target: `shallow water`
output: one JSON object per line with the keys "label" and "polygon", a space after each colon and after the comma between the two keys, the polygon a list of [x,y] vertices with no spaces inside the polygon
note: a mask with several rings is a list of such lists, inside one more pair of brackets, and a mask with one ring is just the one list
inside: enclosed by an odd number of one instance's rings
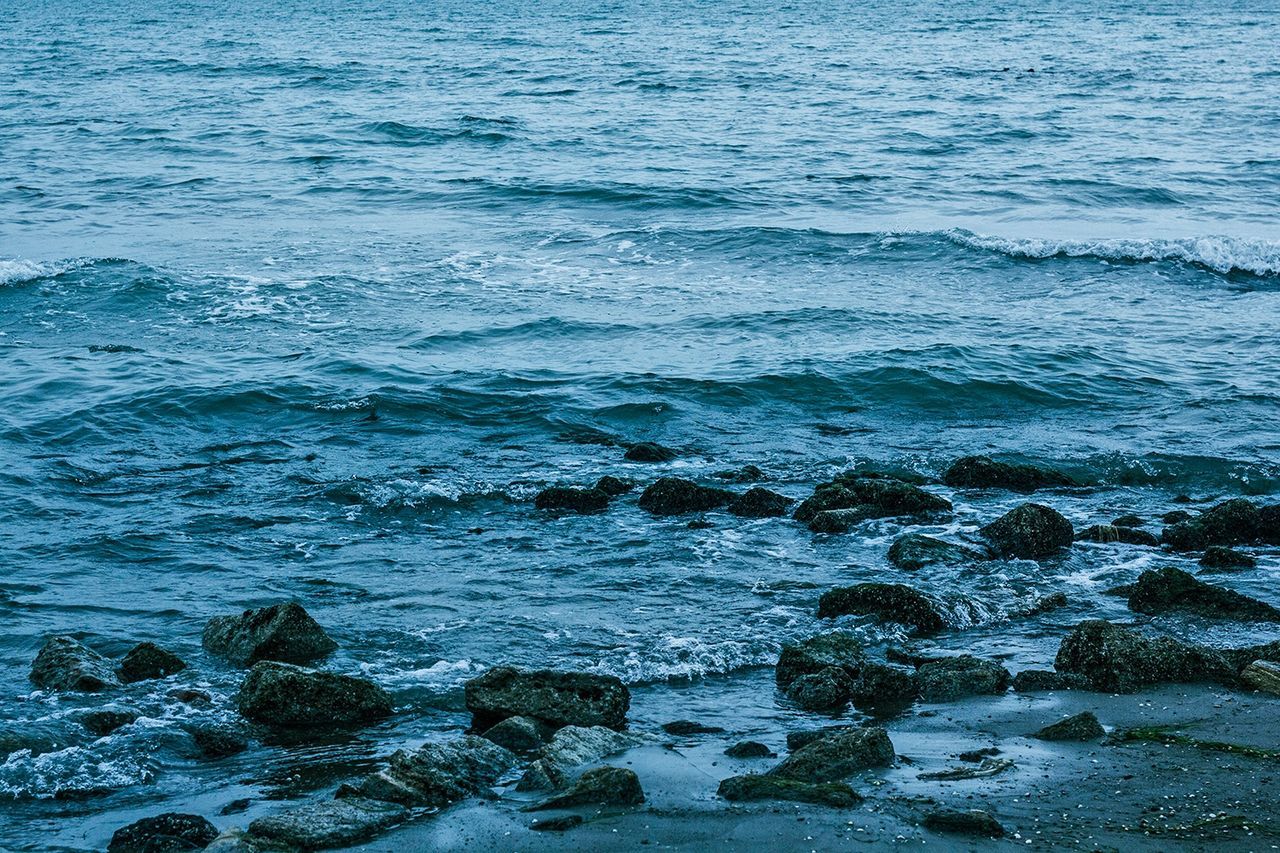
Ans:
{"label": "shallow water", "polygon": [[[831,584],[899,577],[957,601],[956,628],[941,645],[1008,656],[1010,668],[1047,664],[1065,627],[1084,616],[1128,613],[1100,591],[1172,556],[1121,546],[1078,546],[1059,562],[900,574],[883,557],[900,525],[881,521],[844,537],[816,537],[795,522],[713,515],[706,531],[647,516],[628,497],[601,516],[548,519],[532,508],[542,485],[759,466],[791,497],[849,465],[898,466],[932,476],[959,454],[989,452],[1055,462],[1094,488],[1046,498],[1079,525],[1170,509],[1173,496],[1268,495],[1280,488],[1280,245],[1276,225],[1280,13],[1232,3],[874,3],[856,11],[819,4],[430,4],[53,3],[11,3],[0,36],[0,482],[1,730],[46,733],[52,743],[0,763],[4,847],[100,848],[115,825],[178,805],[211,814],[235,797],[316,791],[400,744],[460,725],[460,682],[494,662],[549,663],[616,673],[637,687],[637,717],[650,723],[694,714],[796,721],[749,668],[773,663],[781,641],[816,631],[815,600]],[[395,694],[397,721],[321,747],[264,746],[224,762],[193,762],[178,726],[187,715],[226,714],[239,677],[198,650],[207,617],[285,599],[299,599],[343,646],[332,665],[365,672]],[[149,720],[94,743],[65,718],[83,701],[31,693],[26,669],[45,636],[63,631],[116,655],[143,638],[167,645],[194,665],[178,679],[214,693],[214,710],[194,711],[161,701],[170,684],[126,690]],[[984,523],[1019,499],[939,490],[958,503],[953,533]],[[685,451],[669,466],[627,464],[621,444],[652,439]],[[1038,620],[1006,620],[1007,612],[1058,589],[1076,603]],[[1280,562],[1264,553],[1261,568],[1233,585],[1266,596]],[[1225,628],[1176,622],[1166,628],[1229,641]]]}

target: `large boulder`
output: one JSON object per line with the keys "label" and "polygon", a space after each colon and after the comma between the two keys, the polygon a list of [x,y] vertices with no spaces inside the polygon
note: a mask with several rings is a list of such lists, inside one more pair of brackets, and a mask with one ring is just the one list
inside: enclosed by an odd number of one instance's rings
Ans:
{"label": "large boulder", "polygon": [[982,694],[1004,694],[1012,680],[1010,673],[1001,664],[967,655],[961,655],[923,664],[917,672],[921,698],[928,702],[941,702],[952,701],[966,696]]}
{"label": "large boulder", "polygon": [[131,649],[122,660],[120,667],[120,677],[126,683],[133,683],[141,681],[164,678],[185,669],[186,663],[172,653],[150,642],[142,642]]}
{"label": "large boulder", "polygon": [[483,738],[468,735],[449,741],[426,744],[415,750],[400,750],[392,755],[387,768],[339,790],[339,797],[355,797],[388,801],[411,807],[430,807],[439,808],[481,793],[495,783],[497,779],[518,761],[514,753]]}
{"label": "large boulder", "polygon": [[533,806],[531,810],[558,809],[587,805],[619,806],[640,805],[646,800],[636,773],[630,769],[604,766],[587,771],[564,793]]}
{"label": "large boulder", "polygon": [[1007,558],[1038,559],[1052,556],[1062,548],[1070,546],[1074,537],[1073,527],[1067,519],[1052,508],[1037,503],[1028,503],[1017,507],[979,530],[998,556]]}
{"label": "large boulder", "polygon": [[372,681],[357,677],[308,669],[284,663],[261,661],[253,666],[242,683],[237,699],[238,710],[248,719],[283,727],[302,726],[345,725],[371,722],[392,715],[392,703],[386,692]]}
{"label": "large boulder", "polygon": [[1175,611],[1188,612],[1203,616],[1241,621],[1255,621],[1280,622],[1280,610],[1266,603],[1231,590],[1203,582],[1186,572],[1172,567],[1165,567],[1160,569],[1143,571],[1127,599],[1131,610],[1152,615]]}
{"label": "large boulder", "polygon": [[204,630],[202,640],[204,648],[211,653],[223,657],[236,666],[247,667],[261,661],[275,661],[294,664],[304,664],[326,656],[338,647],[300,604],[290,602],[253,610],[246,610],[242,614],[216,617],[209,620]]}
{"label": "large boulder", "polygon": [[1084,529],[1075,535],[1075,540],[1102,543],[1117,543],[1155,547],[1159,546],[1160,540],[1154,534],[1136,527],[1119,526],[1107,524],[1097,524]]}
{"label": "large boulder", "polygon": [[615,729],[624,728],[630,703],[630,692],[619,679],[613,676],[554,670],[525,671],[509,667],[496,667],[465,683],[466,708],[473,714],[473,728],[482,731],[510,716],[532,717],[557,727],[572,725],[588,727],[599,725]]}
{"label": "large boulder", "polygon": [[114,671],[110,660],[70,637],[64,636],[55,636],[48,639],[33,662],[29,677],[30,681],[42,689],[61,691],[98,692],[115,687],[119,687],[121,683]]}
{"label": "large boulder", "polygon": [[538,493],[535,498],[536,509],[559,512],[570,511],[582,514],[600,513],[608,507],[611,495],[598,488],[582,488],[558,486],[552,486]]}
{"label": "large boulder", "polygon": [[1067,487],[1079,485],[1074,479],[1060,471],[1027,464],[1000,462],[985,456],[970,456],[957,459],[943,475],[943,484],[955,488],[1005,489],[1023,493],[1030,493],[1040,489]]}
{"label": "large boulder", "polygon": [[1214,682],[1228,684],[1236,683],[1236,670],[1226,656],[1212,649],[1182,643],[1168,636],[1148,637],[1135,631],[1100,620],[1089,620],[1079,624],[1061,643],[1055,661],[1057,672],[1081,676],[1087,689],[1103,692],[1131,693],[1147,685],[1162,683]]}
{"label": "large boulder", "polygon": [[961,565],[985,560],[990,557],[982,551],[921,534],[906,534],[897,538],[891,545],[888,552],[888,561],[901,569],[909,571],[919,570],[927,565]]}
{"label": "large boulder", "polygon": [[737,497],[732,491],[700,485],[690,480],[676,477],[663,477],[645,489],[638,502],[639,506],[654,515],[667,516],[706,511],[728,504]]}
{"label": "large boulder", "polygon": [[1255,541],[1261,537],[1264,529],[1264,517],[1253,503],[1242,497],[1217,504],[1197,517],[1168,526],[1162,532],[1161,540],[1175,550],[1199,550],[1214,545],[1227,546]]}
{"label": "large boulder", "polygon": [[861,644],[854,636],[841,632],[831,632],[806,639],[798,643],[784,645],[775,670],[775,680],[780,689],[786,690],[798,677],[815,673],[832,666],[842,668],[852,678],[856,678],[867,658]]}
{"label": "large boulder", "polygon": [[847,615],[869,615],[882,622],[891,622],[908,626],[916,633],[932,633],[942,630],[947,624],[938,605],[930,598],[908,586],[898,584],[862,583],[853,586],[833,589],[821,596],[817,614],[819,618],[836,618]]}
{"label": "large boulder", "polygon": [[249,836],[278,842],[304,850],[330,849],[349,846],[369,839],[408,816],[407,809],[395,803],[358,797],[347,797],[339,799],[310,803],[256,819],[249,824]]}
{"label": "large boulder", "polygon": [[805,745],[767,773],[772,776],[812,783],[838,781],[867,768],[890,766],[895,756],[894,748],[884,727],[860,727],[834,731]]}
{"label": "large boulder", "polygon": [[[840,532],[837,528],[872,518],[914,516],[923,516],[951,512],[952,506],[948,500],[918,487],[892,478],[867,476],[851,473],[846,473],[816,487],[813,495],[800,504],[794,514],[795,518],[823,532]],[[837,513],[820,520],[818,516],[828,512]]]}
{"label": "large boulder", "polygon": [[734,500],[728,507],[729,512],[740,517],[753,518],[778,517],[785,515],[789,507],[795,500],[760,486],[749,489],[744,495]]}
{"label": "large boulder", "polygon": [[107,848],[108,853],[164,853],[202,850],[218,836],[219,832],[209,821],[197,814],[166,813],[142,819],[114,832]]}
{"label": "large boulder", "polygon": [[810,783],[768,775],[749,774],[724,779],[720,782],[717,793],[721,797],[732,802],[749,802],[767,800],[802,802],[840,808],[850,808],[864,799],[848,785],[842,782],[820,783]]}

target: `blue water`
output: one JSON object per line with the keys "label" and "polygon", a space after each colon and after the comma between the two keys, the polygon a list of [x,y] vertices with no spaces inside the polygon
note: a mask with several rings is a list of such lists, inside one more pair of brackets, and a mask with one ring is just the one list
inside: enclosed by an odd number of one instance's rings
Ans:
{"label": "blue water", "polygon": [[[846,537],[815,537],[795,522],[712,515],[710,530],[648,517],[626,498],[601,517],[541,518],[530,499],[544,485],[760,465],[789,496],[854,463],[936,474],[955,456],[984,451],[1056,463],[1095,487],[1050,500],[1081,526],[1125,512],[1164,513],[1174,496],[1266,495],[1280,490],[1280,51],[1280,12],[1267,4],[1167,2],[730,3],[0,2],[0,608],[0,730],[17,733],[0,768],[1,848],[94,849],[136,815],[176,809],[213,814],[230,798],[311,795],[401,743],[462,725],[460,682],[493,662],[551,663],[617,673],[634,685],[639,724],[693,715],[740,728],[805,722],[774,700],[767,669],[783,640],[813,632],[816,596],[831,584],[900,576],[883,558],[900,525],[880,522]],[[264,745],[220,763],[194,761],[179,727],[192,717],[227,715],[239,676],[198,649],[207,617],[288,598],[300,600],[342,644],[333,667],[364,672],[394,692],[396,721],[325,746]],[[996,574],[940,568],[905,579],[960,602],[951,648],[1004,653],[1012,669],[1047,663],[1066,624],[1125,610],[1098,592],[1170,557],[1138,549],[1082,546],[1048,567],[1011,563]],[[125,691],[149,720],[95,742],[68,719],[85,701],[32,693],[25,673],[44,636],[61,631],[114,655],[145,638],[175,649],[193,665],[179,680],[213,693],[213,709],[177,707],[154,684]],[[991,518],[1016,497],[955,495],[957,533]],[[681,460],[658,467],[624,464],[621,445],[642,439],[681,448]],[[1008,610],[1061,588],[1077,603],[1039,620],[1007,621]],[[1280,561],[1267,555],[1239,588],[1265,594]]]}

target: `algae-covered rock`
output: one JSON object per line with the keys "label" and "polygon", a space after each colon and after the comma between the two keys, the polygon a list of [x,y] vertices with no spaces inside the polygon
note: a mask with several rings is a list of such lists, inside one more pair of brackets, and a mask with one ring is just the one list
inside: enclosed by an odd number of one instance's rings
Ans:
{"label": "algae-covered rock", "polygon": [[678,457],[678,451],[653,442],[640,442],[630,446],[624,454],[624,458],[629,461],[647,463],[659,463],[671,461]]}
{"label": "algae-covered rock", "polygon": [[164,678],[185,669],[186,663],[172,653],[150,642],[142,642],[132,648],[121,661],[120,676],[123,683],[133,683],[141,681]]}
{"label": "algae-covered rock", "polygon": [[486,730],[482,736],[486,739],[515,753],[524,754],[535,752],[541,749],[551,734],[550,728],[547,724],[529,717],[517,716],[507,718]]}
{"label": "algae-covered rock", "polygon": [[290,602],[253,610],[246,610],[242,614],[215,617],[206,624],[202,639],[204,648],[211,653],[225,658],[235,666],[248,667],[259,661],[275,661],[300,665],[322,658],[336,649],[337,645],[299,603]]}
{"label": "algae-covered rock", "polygon": [[898,584],[862,583],[850,587],[836,588],[820,596],[818,618],[835,618],[847,615],[869,615],[880,621],[902,624],[912,628],[915,633],[932,633],[942,630],[947,624],[938,605],[930,598],[908,586]]}
{"label": "algae-covered rock", "polygon": [[1105,730],[1092,712],[1085,711],[1046,726],[1031,736],[1040,740],[1053,741],[1078,741],[1082,742],[1097,740],[1105,736]]}
{"label": "algae-covered rock", "polygon": [[1003,694],[1013,679],[1007,669],[997,663],[967,655],[962,655],[923,664],[917,672],[921,698],[927,702],[941,702],[952,701],[966,696],[984,694]]}
{"label": "algae-covered rock", "polygon": [[815,740],[793,753],[781,763],[769,771],[769,775],[812,783],[838,781],[862,770],[890,765],[894,759],[894,748],[884,728],[876,726],[845,729]]}
{"label": "algae-covered rock", "polygon": [[889,562],[903,570],[912,571],[918,570],[927,565],[961,565],[985,560],[989,558],[987,554],[976,549],[952,543],[922,534],[907,534],[897,538],[891,545],[887,554]]}
{"label": "algae-covered rock", "polygon": [[600,725],[615,729],[625,726],[631,693],[615,676],[556,670],[521,670],[510,667],[495,667],[465,684],[466,707],[473,714],[473,728],[485,730],[510,716],[528,716],[557,727],[568,725],[588,727]]}
{"label": "algae-covered rock", "polygon": [[604,493],[611,498],[615,497],[628,493],[634,489],[635,485],[634,481],[610,475],[603,475],[595,484],[594,489]]}
{"label": "algae-covered rock", "polygon": [[841,667],[828,667],[818,672],[801,676],[791,683],[786,692],[787,697],[803,710],[817,712],[831,712],[839,710],[849,703],[854,682]]}
{"label": "algae-covered rock", "polygon": [[[833,512],[837,514],[827,517],[829,523],[820,523],[819,527],[836,525],[836,519],[844,519],[838,524],[853,524],[871,518],[918,516],[952,512],[952,505],[948,500],[911,484],[890,478],[871,477],[854,474],[842,474],[829,483],[820,484],[810,498],[801,503],[793,515],[797,520],[814,525],[819,514]],[[841,516],[840,511],[851,511]],[[831,532],[841,532],[832,528]]]}
{"label": "algae-covered rock", "polygon": [[1241,674],[1242,680],[1255,689],[1280,696],[1280,664],[1264,660],[1257,660],[1249,664]]}
{"label": "algae-covered rock", "polygon": [[730,758],[741,759],[750,759],[774,757],[775,753],[765,744],[755,741],[740,741],[725,749],[724,754]]}
{"label": "algae-covered rock", "polygon": [[1052,556],[1063,548],[1070,546],[1074,538],[1074,531],[1069,521],[1054,509],[1040,504],[1028,503],[1017,507],[979,530],[996,554],[1004,558],[1041,559]]}
{"label": "algae-covered rock", "polygon": [[198,815],[177,813],[165,813],[152,817],[144,818],[114,832],[107,848],[108,853],[167,853],[179,851],[202,850],[218,836],[218,830],[206,819]]}
{"label": "algae-covered rock", "polygon": [[1128,603],[1131,610],[1152,615],[1175,611],[1188,612],[1207,617],[1245,621],[1280,622],[1280,610],[1266,603],[1225,588],[1203,582],[1186,572],[1172,567],[1165,567],[1157,570],[1149,570],[1142,573],[1129,596]]}
{"label": "algae-covered rock", "polygon": [[1075,540],[1102,543],[1119,543],[1155,547],[1159,546],[1161,540],[1153,534],[1139,528],[1101,524],[1089,526],[1075,535]]}
{"label": "algae-covered rock", "polygon": [[1256,541],[1263,531],[1263,519],[1257,507],[1247,499],[1237,498],[1217,504],[1199,516],[1170,525],[1162,531],[1161,540],[1175,550],[1199,550],[1213,545],[1228,546]]}
{"label": "algae-covered rock", "polygon": [[535,496],[535,505],[536,509],[558,512],[569,511],[584,514],[599,513],[609,506],[610,495],[604,491],[597,488],[586,488],[554,486],[544,489]]}
{"label": "algae-covered rock", "polygon": [[120,686],[120,682],[114,671],[110,660],[70,637],[64,636],[55,636],[48,639],[33,662],[29,677],[30,681],[41,689],[78,692],[98,692]]}
{"label": "algae-covered rock", "polygon": [[318,671],[272,661],[261,661],[252,667],[241,686],[236,705],[243,716],[256,721],[284,727],[305,726],[346,725],[371,722],[392,715],[391,699],[382,688],[367,679],[334,673]]}
{"label": "algae-covered rock", "polygon": [[727,490],[700,485],[690,480],[676,477],[663,477],[645,489],[638,502],[641,508],[655,515],[667,516],[706,511],[728,504],[737,498],[735,494]]}
{"label": "algae-covered rock", "polygon": [[795,500],[762,487],[754,487],[728,505],[728,512],[741,517],[754,518],[778,517],[785,515],[789,507]]}
{"label": "algae-covered rock", "polygon": [[1236,682],[1236,670],[1222,653],[1203,647],[1188,645],[1166,636],[1149,637],[1102,620],[1089,620],[1079,624],[1062,642],[1055,660],[1057,672],[1082,676],[1088,689],[1104,692],[1131,693],[1147,685],[1167,682],[1182,683],[1204,681],[1231,684]]}
{"label": "algae-covered rock", "polygon": [[1047,488],[1059,488],[1079,485],[1074,479],[1060,471],[1032,465],[997,461],[985,456],[970,456],[957,459],[943,475],[943,484],[955,488],[1005,489],[1022,493],[1028,493]]}
{"label": "algae-covered rock", "polygon": [[1211,546],[1206,549],[1199,562],[1204,568],[1218,570],[1244,569],[1257,567],[1257,560],[1249,554],[1224,546]]}
{"label": "algae-covered rock", "polygon": [[777,664],[775,675],[777,685],[785,691],[798,677],[818,672],[830,666],[841,667],[852,678],[856,678],[867,658],[861,644],[853,635],[842,632],[830,632],[805,639],[798,643],[784,645]]}
{"label": "algae-covered rock", "polygon": [[862,801],[862,797],[846,784],[838,782],[812,783],[768,775],[751,774],[724,779],[720,782],[717,793],[721,797],[732,802],[773,801],[786,801],[801,802],[840,808],[852,807]]}

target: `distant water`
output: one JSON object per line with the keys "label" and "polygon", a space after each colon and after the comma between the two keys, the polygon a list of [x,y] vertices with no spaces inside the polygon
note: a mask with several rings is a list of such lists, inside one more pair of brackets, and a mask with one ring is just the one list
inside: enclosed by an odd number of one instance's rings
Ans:
{"label": "distant water", "polygon": [[[545,484],[672,471],[698,477],[751,462],[794,498],[841,468],[866,463],[934,474],[960,453],[991,452],[1055,462],[1098,488],[1048,499],[1081,524],[1168,510],[1172,497],[1274,493],[1280,486],[1280,106],[1280,12],[1261,4],[1169,2],[724,3],[7,2],[0,34],[0,601],[0,731],[4,735],[0,848],[100,848],[115,826],[174,807],[214,815],[231,798],[319,791],[399,744],[462,724],[460,682],[494,662],[548,663],[616,673],[635,685],[640,724],[686,716],[782,727],[803,719],[776,704],[765,672],[783,640],[813,632],[818,592],[867,577],[908,579],[956,602],[954,647],[1006,654],[1012,668],[1047,664],[1065,624],[1124,608],[1098,592],[1170,557],[1134,549],[1078,547],[1061,564],[900,575],[883,558],[896,523],[824,539],[787,520],[743,521],[718,513],[705,531],[647,517],[626,499],[603,516],[542,519],[530,499]],[[395,693],[397,721],[321,747],[264,746],[217,763],[192,760],[179,726],[191,716],[227,715],[239,676],[198,651],[207,617],[285,599],[299,599],[343,645],[332,666],[363,671]],[[45,635],[67,631],[114,655],[145,638],[170,646],[194,664],[181,680],[214,694],[212,711],[165,703],[165,684],[125,692],[148,719],[96,742],[68,718],[84,702],[31,693],[26,669]],[[656,469],[622,463],[622,444],[640,439],[682,448],[682,460]],[[1017,498],[959,496],[954,533],[991,518]],[[1081,604],[1036,620],[1006,621],[1008,611],[1061,588]],[[1265,593],[1275,559],[1237,586]]]}

